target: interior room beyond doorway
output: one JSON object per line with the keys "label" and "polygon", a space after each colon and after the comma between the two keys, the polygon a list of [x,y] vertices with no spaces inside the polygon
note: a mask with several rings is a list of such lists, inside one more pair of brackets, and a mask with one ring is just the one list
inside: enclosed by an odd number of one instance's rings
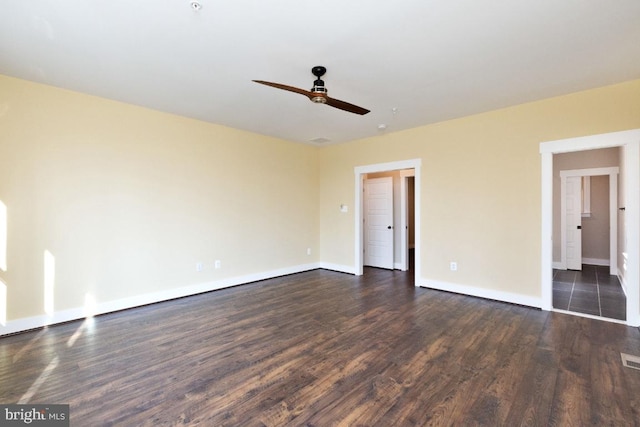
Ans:
{"label": "interior room beyond doorway", "polygon": [[[541,162],[541,200],[542,204],[541,239],[541,309],[546,310],[553,310],[553,268],[559,269],[556,245],[558,241],[555,228],[558,222],[555,217],[555,211],[557,206],[555,186],[558,176],[556,169],[558,156],[563,154],[619,147],[619,174],[609,174],[610,182],[613,177],[619,178],[618,195],[618,204],[612,217],[618,216],[618,230],[621,234],[616,245],[611,246],[612,250],[617,249],[617,265],[611,262],[609,266],[615,268],[625,291],[626,299],[626,325],[640,327],[640,265],[638,261],[640,252],[640,194],[636,191],[640,186],[640,129],[630,130],[541,142],[540,146]],[[581,165],[577,168],[586,168],[590,167]]]}
{"label": "interior room beyond doorway", "polygon": [[363,265],[368,266],[405,271],[409,269],[410,258],[409,251],[415,248],[415,173],[413,169],[405,169],[370,173],[363,175],[364,192],[363,197],[363,247],[364,251],[363,260]]}

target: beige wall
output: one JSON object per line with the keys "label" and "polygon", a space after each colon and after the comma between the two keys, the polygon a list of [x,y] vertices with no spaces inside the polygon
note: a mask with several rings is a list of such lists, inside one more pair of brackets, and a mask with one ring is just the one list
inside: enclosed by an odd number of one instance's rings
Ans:
{"label": "beige wall", "polygon": [[[410,159],[422,159],[421,200],[421,255],[422,277],[419,282],[439,281],[494,291],[515,293],[527,296],[540,297],[541,160],[539,153],[539,142],[631,129],[640,127],[640,80],[545,100],[353,142],[327,147],[320,151],[321,258],[328,262],[352,266],[354,262],[354,218],[341,215],[333,208],[341,203],[354,204],[354,167]],[[449,271],[449,261],[458,261],[458,272]]]}
{"label": "beige wall", "polygon": [[610,226],[609,199],[609,175],[604,176],[594,176],[590,178],[591,183],[590,187],[591,193],[591,212],[589,216],[582,219],[582,255],[583,259],[603,260],[609,261],[610,256],[609,249],[610,244],[609,237]]}
{"label": "beige wall", "polygon": [[[43,256],[45,249],[55,257],[55,311],[82,307],[86,293],[94,296],[98,304],[200,283],[305,264],[318,260],[319,247],[318,184],[317,148],[275,139],[133,106],[0,76],[0,199],[8,208],[8,268],[0,274],[7,287],[7,320],[43,315]],[[196,262],[203,262],[203,272],[196,272]],[[222,269],[214,269],[214,260],[221,260]]]}
{"label": "beige wall", "polygon": [[[82,307],[86,293],[95,296],[98,304],[196,284],[318,262],[354,267],[354,167],[410,159],[422,159],[420,235],[422,276],[418,282],[439,281],[530,296],[540,296],[540,141],[640,128],[640,80],[357,141],[320,148],[297,144],[10,78],[0,76],[0,200],[8,207],[8,269],[0,272],[0,278],[7,286],[7,319],[12,320],[43,314],[44,250],[55,256],[55,310]],[[458,272],[449,272],[449,261],[458,261]],[[195,263],[204,262],[204,272],[195,272]],[[222,269],[212,269],[215,259],[222,260]],[[339,211],[341,203],[350,207],[348,214]]]}

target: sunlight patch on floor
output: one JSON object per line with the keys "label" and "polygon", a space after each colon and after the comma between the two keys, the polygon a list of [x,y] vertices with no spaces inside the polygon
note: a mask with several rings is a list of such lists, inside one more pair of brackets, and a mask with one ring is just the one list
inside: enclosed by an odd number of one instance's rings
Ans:
{"label": "sunlight patch on floor", "polygon": [[27,404],[40,387],[42,385],[57,366],[59,362],[58,356],[55,356],[53,360],[49,364],[41,374],[17,403],[20,404]]}

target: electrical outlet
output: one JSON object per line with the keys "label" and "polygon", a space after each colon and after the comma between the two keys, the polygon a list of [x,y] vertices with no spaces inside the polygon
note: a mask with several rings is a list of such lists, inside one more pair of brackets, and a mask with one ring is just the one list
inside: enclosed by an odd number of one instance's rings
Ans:
{"label": "electrical outlet", "polygon": [[450,262],[450,270],[453,271],[457,271],[458,265],[457,267],[457,262]]}
{"label": "electrical outlet", "polygon": [[203,270],[203,266],[202,262],[198,262],[196,265],[196,270],[197,272],[201,272]]}
{"label": "electrical outlet", "polygon": [[215,269],[220,269],[221,267],[221,262],[220,260],[216,260],[214,264]]}
{"label": "electrical outlet", "polygon": [[311,255],[311,248],[307,248],[307,255]]}

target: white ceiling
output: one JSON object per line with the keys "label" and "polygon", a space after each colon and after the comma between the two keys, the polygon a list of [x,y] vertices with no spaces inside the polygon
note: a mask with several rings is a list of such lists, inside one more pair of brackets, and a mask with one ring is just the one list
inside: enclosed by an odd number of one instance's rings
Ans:
{"label": "white ceiling", "polygon": [[[0,7],[0,73],[302,143],[323,137],[334,143],[381,134],[378,125],[385,124],[390,132],[535,100],[640,78],[640,0],[320,0],[199,0],[203,8],[194,12],[188,0],[2,0]],[[253,83],[254,78],[310,89],[314,78],[309,69],[317,64],[328,67],[324,79],[331,96],[372,110],[364,117],[314,103],[300,95]]]}

